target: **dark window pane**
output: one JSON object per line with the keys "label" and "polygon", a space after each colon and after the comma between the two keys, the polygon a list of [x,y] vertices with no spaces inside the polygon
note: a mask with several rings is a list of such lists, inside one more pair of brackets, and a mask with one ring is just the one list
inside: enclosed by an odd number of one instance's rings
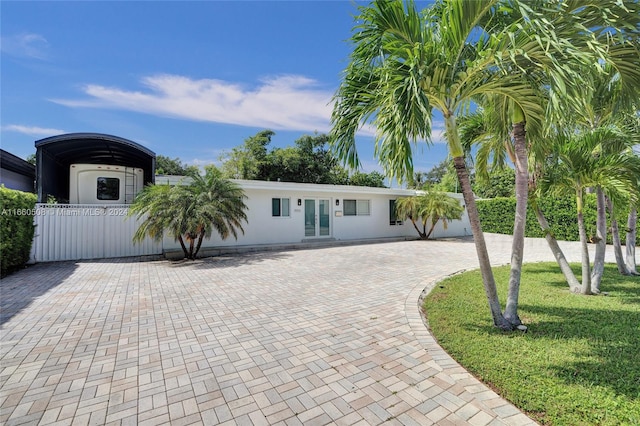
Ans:
{"label": "dark window pane", "polygon": [[281,215],[280,210],[280,199],[278,198],[272,198],[272,216],[279,216]]}
{"label": "dark window pane", "polygon": [[396,225],[397,218],[396,217],[395,204],[395,200],[389,200],[389,209],[390,221],[390,225]]}
{"label": "dark window pane", "polygon": [[97,200],[119,200],[119,191],[120,187],[118,178],[98,177],[97,180]]}
{"label": "dark window pane", "polygon": [[347,216],[356,215],[356,200],[345,200],[343,201],[344,205],[343,209],[344,211],[344,215]]}

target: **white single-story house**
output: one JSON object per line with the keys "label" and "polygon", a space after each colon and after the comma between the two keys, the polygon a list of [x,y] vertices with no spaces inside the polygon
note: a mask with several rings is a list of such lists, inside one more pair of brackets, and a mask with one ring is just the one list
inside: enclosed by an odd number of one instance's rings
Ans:
{"label": "white single-story house", "polygon": [[[181,176],[155,176],[155,153],[129,140],[109,135],[80,133],[58,136],[36,141],[37,154],[36,185],[39,202],[34,215],[36,229],[31,256],[33,262],[150,255],[181,253],[180,244],[167,235],[159,241],[148,239],[134,246],[132,238],[138,227],[137,219],[126,217],[132,200],[145,184],[180,184]],[[205,255],[226,251],[249,250],[260,248],[307,244],[321,242],[414,238],[418,236],[410,221],[403,221],[395,217],[394,203],[398,198],[416,195],[415,190],[281,182],[237,180],[246,195],[247,220],[237,240],[232,237],[223,240],[216,234],[204,242],[200,254]],[[440,222],[433,233],[433,238],[465,236],[472,234],[466,212],[461,220],[450,223],[446,230]],[[63,202],[56,204],[44,204],[50,195]],[[451,194],[462,202],[461,194]]]}
{"label": "white single-story house", "polygon": [[[244,202],[248,205],[247,223],[243,224],[244,234],[239,234],[237,240],[231,237],[223,241],[215,233],[210,240],[203,243],[203,249],[239,246],[256,246],[328,241],[342,241],[417,237],[417,233],[410,221],[399,220],[395,215],[395,199],[417,195],[415,190],[319,184],[264,181],[235,180],[243,189],[247,198]],[[433,238],[452,237],[472,235],[466,213],[462,220],[453,222],[445,229],[440,222],[434,231]],[[180,245],[167,235],[162,242],[165,250],[180,250]],[[165,181],[175,184],[177,179],[158,176],[155,182],[159,184]],[[457,198],[462,202],[461,194],[449,194]]]}

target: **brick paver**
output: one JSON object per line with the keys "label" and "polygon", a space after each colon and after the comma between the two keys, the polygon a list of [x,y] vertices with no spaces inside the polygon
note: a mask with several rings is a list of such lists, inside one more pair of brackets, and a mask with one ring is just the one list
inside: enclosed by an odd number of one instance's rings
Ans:
{"label": "brick paver", "polygon": [[[436,344],[424,325],[418,309],[419,298],[444,276],[478,265],[473,244],[470,240],[416,241],[329,247],[307,250],[256,253],[204,259],[191,262],[147,261],[125,259],[39,264],[9,276],[0,283],[2,338],[0,357],[0,423],[7,425],[135,424],[346,425],[404,424],[409,425],[446,424],[534,424],[531,420],[467,373]],[[487,235],[493,263],[509,262],[510,238]],[[553,259],[543,240],[527,240],[526,261]],[[576,244],[566,244],[567,254],[577,261]]]}

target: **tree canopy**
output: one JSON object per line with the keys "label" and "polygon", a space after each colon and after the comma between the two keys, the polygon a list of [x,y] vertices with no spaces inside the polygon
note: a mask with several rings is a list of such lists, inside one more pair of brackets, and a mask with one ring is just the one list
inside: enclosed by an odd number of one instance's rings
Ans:
{"label": "tree canopy", "polygon": [[197,166],[191,165],[183,164],[181,160],[177,157],[172,159],[169,157],[161,155],[156,155],[156,175],[167,175],[190,176],[194,174],[199,174],[199,170]]}
{"label": "tree canopy", "polygon": [[294,145],[283,148],[269,146],[275,133],[270,130],[262,130],[255,135],[245,139],[244,143],[234,148],[229,152],[221,156],[221,169],[228,178],[240,179],[327,184],[384,187],[384,176],[378,172],[365,173],[361,172],[355,172],[350,175],[348,171],[340,165],[338,160],[329,149],[327,134],[304,135],[294,141]]}

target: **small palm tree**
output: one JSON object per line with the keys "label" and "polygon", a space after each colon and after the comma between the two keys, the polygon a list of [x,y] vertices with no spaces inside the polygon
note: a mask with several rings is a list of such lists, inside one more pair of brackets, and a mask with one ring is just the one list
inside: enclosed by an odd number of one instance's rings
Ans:
{"label": "small palm tree", "polygon": [[[444,229],[447,229],[448,223],[453,220],[460,220],[465,209],[458,200],[440,191],[427,191],[417,196],[402,198],[396,201],[396,213],[397,217],[406,218],[410,219],[421,239],[428,239],[432,234],[439,221],[442,221]],[[422,231],[418,226],[417,221],[421,221]],[[427,232],[426,228],[429,221],[431,226]]]}
{"label": "small palm tree", "polygon": [[223,178],[221,172],[213,166],[207,166],[205,175],[194,174],[190,183],[173,186],[165,185],[148,185],[137,196],[129,211],[129,216],[135,216],[139,219],[145,217],[134,235],[134,242],[141,242],[147,235],[157,240],[161,240],[165,231],[174,237],[180,244],[186,259],[195,259],[205,238],[210,238],[214,230],[225,240],[231,234],[237,239],[239,229],[243,234],[242,221],[247,222],[245,197],[243,190],[231,180]]}

